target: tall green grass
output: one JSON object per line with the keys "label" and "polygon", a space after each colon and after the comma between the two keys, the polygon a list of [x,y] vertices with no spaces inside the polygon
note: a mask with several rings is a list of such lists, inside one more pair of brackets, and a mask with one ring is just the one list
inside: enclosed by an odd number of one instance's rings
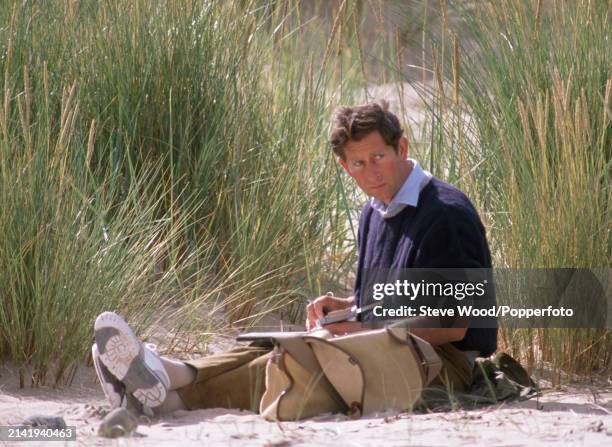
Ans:
{"label": "tall green grass", "polygon": [[[386,10],[386,2],[212,1],[82,1],[76,2],[8,2],[0,11],[0,201],[0,279],[0,354],[34,373],[34,382],[43,383],[50,371],[56,382],[67,378],[89,349],[92,321],[100,310],[118,310],[142,331],[157,320],[196,341],[225,324],[249,325],[273,308],[298,319],[303,298],[325,291],[352,270],[358,194],[336,166],[326,145],[329,117],[335,105],[369,98],[367,84],[402,80],[413,53],[424,66],[417,87],[430,106],[420,134],[411,136],[413,152],[426,168],[464,189],[480,210],[488,230],[496,267],[610,267],[610,90],[609,3],[603,1],[413,2]],[[610,367],[611,335],[606,331],[503,331],[503,346],[531,363],[551,361],[558,370],[585,372]],[[396,10],[392,27],[383,15]]]}
{"label": "tall green grass", "polygon": [[[426,104],[426,117],[411,139],[411,152],[428,170],[465,190],[478,209],[487,229],[495,267],[528,269],[565,267],[610,268],[612,209],[610,184],[612,145],[610,120],[612,48],[610,44],[610,1],[523,0],[470,2],[417,0],[409,2],[387,2],[387,12],[401,11],[390,20],[373,11],[361,28],[363,34],[378,28],[380,40],[363,48],[363,66],[379,69],[367,71],[370,83],[396,82],[391,95],[403,97],[403,82],[410,82]],[[610,370],[612,339],[610,330],[572,329],[508,330],[502,330],[500,347],[521,358],[530,369],[548,364],[553,366],[552,382],[559,383],[563,372],[585,374]],[[413,111],[405,110],[400,98],[399,111],[407,125]]]}
{"label": "tall green grass", "polygon": [[327,41],[332,29],[301,21],[295,3],[115,0],[83,2],[8,2],[0,11],[0,83],[2,90],[0,157],[2,180],[0,231],[6,236],[0,244],[0,353],[34,372],[36,383],[44,382],[48,370],[59,382],[90,348],[92,321],[101,310],[117,310],[139,326],[167,317],[196,339],[227,322],[243,325],[253,323],[265,312],[318,292],[323,272],[329,278],[339,266],[330,254],[341,252],[346,221],[338,217],[338,177],[326,143],[329,112],[340,95],[329,88],[334,70],[333,61],[316,66],[303,39],[309,33]]}
{"label": "tall green grass", "polygon": [[[612,137],[610,119],[612,49],[610,45],[610,3],[606,1],[517,1],[507,2],[450,3],[438,28],[431,32],[434,58],[434,88],[427,91],[432,99],[430,159],[435,170],[469,192],[484,216],[488,227],[495,266],[515,268],[554,268],[561,267],[610,268],[612,207],[610,180]],[[502,346],[523,358],[531,368],[548,360],[555,368],[554,383],[559,381],[562,371],[585,373],[610,368],[611,333],[606,330],[502,330]]]}
{"label": "tall green grass", "polygon": [[[95,143],[94,126],[88,132],[79,132],[79,104],[76,84],[62,91],[59,114],[53,117],[45,82],[39,91],[32,89],[26,70],[24,91],[13,93],[7,86],[3,92],[0,113],[0,195],[2,203],[0,253],[0,353],[25,366],[30,366],[33,384],[45,383],[48,372],[57,384],[63,378],[70,379],[75,365],[91,342],[91,324],[96,315],[106,309],[119,309],[138,323],[150,320],[156,308],[170,302],[182,291],[177,277],[190,275],[194,258],[186,259],[173,270],[154,276],[155,266],[159,255],[181,240],[189,230],[195,206],[172,215],[159,212],[160,205],[169,194],[156,179],[162,168],[159,163],[152,163],[140,173],[133,173],[131,182],[122,187],[110,174],[103,180],[95,178],[90,167]],[[199,246],[195,254],[205,253],[211,242]],[[12,119],[16,110],[20,120]],[[22,369],[21,382],[25,379]]]}

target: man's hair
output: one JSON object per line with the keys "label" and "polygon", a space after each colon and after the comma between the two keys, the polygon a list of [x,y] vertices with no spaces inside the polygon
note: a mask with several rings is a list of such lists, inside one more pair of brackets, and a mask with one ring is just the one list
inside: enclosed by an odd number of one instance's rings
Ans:
{"label": "man's hair", "polygon": [[374,131],[378,131],[387,145],[392,146],[397,151],[399,141],[403,132],[398,119],[396,115],[389,111],[388,101],[382,100],[377,101],[354,106],[346,106],[339,108],[335,114],[333,122],[333,128],[330,137],[330,143],[335,154],[343,159],[345,158],[344,150],[346,145],[350,140],[358,141]]}

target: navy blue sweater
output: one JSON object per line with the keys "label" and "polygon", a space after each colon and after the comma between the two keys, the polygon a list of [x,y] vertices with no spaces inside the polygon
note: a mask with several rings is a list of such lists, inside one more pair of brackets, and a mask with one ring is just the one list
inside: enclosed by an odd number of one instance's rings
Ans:
{"label": "navy blue sweater", "polygon": [[[363,269],[454,268],[491,268],[491,258],[484,228],[476,210],[467,197],[458,188],[433,177],[421,192],[417,207],[407,206],[396,216],[385,219],[367,203],[360,216],[358,243],[359,258],[355,289],[356,301],[360,303],[360,288]],[[469,325],[463,340],[453,343],[460,350],[478,350],[482,356],[488,356],[497,349],[497,328],[473,328]]]}

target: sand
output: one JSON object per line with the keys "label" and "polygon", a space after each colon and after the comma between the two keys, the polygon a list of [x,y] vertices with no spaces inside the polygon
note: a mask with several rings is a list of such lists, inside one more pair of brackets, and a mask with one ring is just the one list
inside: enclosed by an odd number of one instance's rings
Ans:
{"label": "sand", "polygon": [[[555,390],[544,389],[541,397],[521,402],[504,403],[475,410],[427,414],[391,414],[353,420],[340,416],[327,415],[311,420],[299,422],[270,423],[253,413],[222,409],[179,412],[150,420],[143,417],[135,435],[121,440],[110,440],[96,436],[97,428],[103,416],[108,410],[103,393],[97,384],[93,367],[81,367],[72,386],[55,389],[48,387],[19,389],[17,370],[4,366],[0,371],[0,425],[20,424],[24,418],[37,414],[63,416],[68,425],[77,426],[77,441],[63,444],[56,442],[43,445],[123,445],[145,446],[178,445],[184,447],[194,445],[221,446],[301,446],[310,445],[333,446],[418,445],[425,446],[451,445],[456,446],[490,445],[501,446],[577,445],[584,446],[612,445],[612,386],[605,382],[594,385],[577,385]],[[15,445],[38,445],[24,442]]]}
{"label": "sand", "polygon": [[[151,419],[142,416],[135,436],[113,440],[97,436],[98,426],[109,408],[92,367],[80,366],[70,387],[45,387],[20,389],[17,368],[10,365],[0,366],[0,425],[19,425],[27,417],[37,414],[62,416],[68,425],[77,427],[77,441],[68,443],[13,443],[19,446],[41,445],[160,446],[166,445],[195,446],[266,446],[270,447],[303,446],[418,446],[537,446],[564,445],[599,446],[612,444],[612,382],[609,377],[590,384],[585,383],[554,389],[544,379],[538,383],[543,389],[540,397],[520,402],[502,403],[474,410],[424,414],[388,414],[354,420],[339,415],[324,415],[314,419],[298,422],[271,423],[251,412],[222,409],[177,412]],[[236,331],[212,338],[205,348],[211,353],[224,351],[236,345],[235,339]],[[278,320],[268,315],[259,324],[257,330],[278,330]],[[169,335],[157,326],[151,341],[161,342]],[[285,325],[285,330],[299,330],[299,326]],[[547,377],[539,372],[536,377]]]}

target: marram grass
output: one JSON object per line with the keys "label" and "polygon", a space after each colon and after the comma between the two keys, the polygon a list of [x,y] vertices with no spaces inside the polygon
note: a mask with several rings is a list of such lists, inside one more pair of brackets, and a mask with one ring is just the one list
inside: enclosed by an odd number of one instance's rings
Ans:
{"label": "marram grass", "polygon": [[[456,26],[443,26],[435,48],[445,49],[446,58],[437,60],[438,78],[447,77],[450,90],[441,85],[434,92],[432,148],[435,159],[444,163],[439,172],[445,172],[472,197],[484,217],[494,258],[494,266],[514,268],[557,268],[568,267],[609,269],[612,250],[610,227],[612,222],[612,195],[610,179],[612,136],[610,121],[612,48],[610,44],[610,3],[606,1],[535,1],[518,0],[507,2],[477,2],[470,4],[455,2]],[[583,373],[609,370],[612,339],[609,330],[542,329],[531,331],[502,330],[502,347],[525,361],[531,368],[550,361],[556,372],[553,382],[559,383],[561,371]]]}
{"label": "marram grass", "polygon": [[[140,329],[167,316],[196,341],[228,321],[249,325],[268,311],[326,290],[323,285],[350,272],[353,259],[355,193],[338,187],[345,181],[325,146],[329,117],[335,103],[355,103],[369,83],[399,78],[390,61],[411,65],[400,50],[402,28],[386,34],[388,41],[365,39],[366,30],[385,29],[379,4],[371,15],[363,2],[339,2],[324,21],[318,14],[331,9],[318,1],[310,10],[297,2],[122,1],[84,2],[6,2],[0,13],[0,232],[0,354],[35,372],[34,381],[70,379],[70,371],[89,351],[92,321],[101,310],[118,310]],[[413,145],[426,168],[464,189],[477,205],[487,227],[496,267],[610,267],[611,250],[610,139],[610,87],[609,1],[515,1],[505,2],[442,2],[443,12],[431,13],[437,2],[420,2],[410,11],[423,11],[422,30],[423,78],[433,77],[427,94],[432,107]],[[586,372],[610,368],[610,332],[595,330],[503,331],[502,345],[534,367],[548,360],[558,370]]]}
{"label": "marram grass", "polygon": [[82,360],[90,348],[93,319],[102,310],[116,310],[140,328],[168,315],[193,337],[199,338],[228,322],[247,326],[269,310],[320,292],[321,274],[334,275],[334,263],[323,264],[324,254],[341,246],[345,221],[337,218],[339,181],[325,142],[333,94],[328,92],[332,63],[318,70],[307,57],[287,58],[282,47],[305,53],[303,33],[318,32],[314,24],[299,27],[279,26],[294,9],[258,2],[117,1],[11,2],[0,10],[0,162],[1,170],[0,267],[0,354],[35,372],[34,382],[44,382],[49,371],[56,381],[71,378],[66,372]]}

